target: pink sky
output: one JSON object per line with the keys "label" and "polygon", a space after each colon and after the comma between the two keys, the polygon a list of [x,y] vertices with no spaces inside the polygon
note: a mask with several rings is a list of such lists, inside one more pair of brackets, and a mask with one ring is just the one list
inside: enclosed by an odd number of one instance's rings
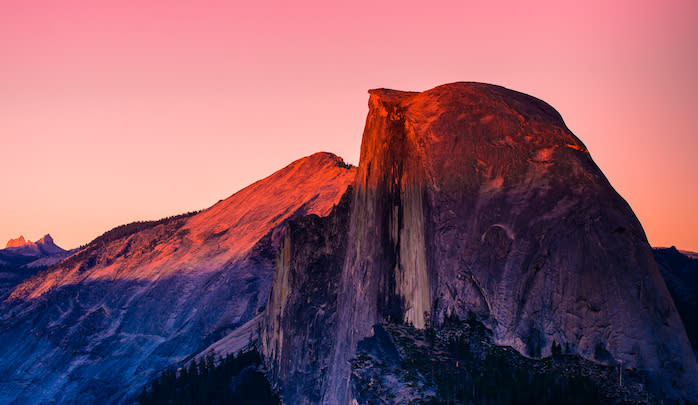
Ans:
{"label": "pink sky", "polygon": [[561,113],[570,129],[586,144],[598,165],[639,217],[652,244],[698,251],[698,136],[695,123],[698,112],[698,1],[585,1],[574,7],[564,1],[530,2],[461,1],[457,2],[348,2],[340,7],[327,2],[253,2],[99,1],[62,1],[2,1],[0,12],[0,243],[22,234],[33,241],[50,232],[59,245],[70,248],[83,244],[114,226],[204,208],[299,158],[317,151],[335,152],[356,165],[367,106],[367,89],[381,87],[420,91],[453,81],[480,81],[502,85],[546,100]]}

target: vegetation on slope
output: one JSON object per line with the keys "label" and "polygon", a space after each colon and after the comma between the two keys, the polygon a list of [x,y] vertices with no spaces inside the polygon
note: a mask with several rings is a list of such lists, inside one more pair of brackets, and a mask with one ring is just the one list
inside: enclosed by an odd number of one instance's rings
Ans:
{"label": "vegetation on slope", "polygon": [[188,404],[251,404],[269,405],[280,403],[277,394],[272,391],[271,386],[261,369],[262,361],[256,348],[236,355],[231,353],[224,357],[215,358],[212,352],[198,361],[192,360],[189,364],[178,371],[173,369],[164,371],[161,376],[152,382],[137,398],[136,402],[142,405],[159,404],[183,405]]}
{"label": "vegetation on slope", "polygon": [[512,348],[493,345],[489,330],[473,319],[465,322],[450,318],[441,328],[421,330],[408,325],[382,324],[374,326],[375,335],[361,342],[352,365],[352,390],[359,403],[482,404],[650,404],[660,403],[644,389],[644,375],[634,370],[624,369],[621,383],[619,368],[594,363],[567,352],[564,344],[553,343],[553,355],[543,359],[526,358]]}
{"label": "vegetation on slope", "polygon": [[199,210],[182,214],[151,221],[137,221],[127,224],[118,226],[107,231],[87,244],[78,248],[78,252],[60,263],[62,267],[70,267],[79,262],[87,259],[96,252],[98,248],[106,245],[112,242],[160,225],[166,225],[171,226],[173,232],[185,223],[186,219],[200,212]]}

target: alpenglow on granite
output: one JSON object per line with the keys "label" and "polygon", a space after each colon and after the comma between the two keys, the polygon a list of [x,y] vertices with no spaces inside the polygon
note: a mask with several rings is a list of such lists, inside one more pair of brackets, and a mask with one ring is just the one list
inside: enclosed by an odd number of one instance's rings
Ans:
{"label": "alpenglow on granite", "polygon": [[229,333],[248,330],[266,303],[271,282],[274,262],[283,224],[292,218],[313,214],[326,216],[353,179],[356,169],[330,153],[317,153],[297,161],[202,211],[151,222],[139,222],[119,227],[107,232],[66,259],[17,285],[1,305],[0,320],[0,403],[34,404],[47,403],[130,403],[143,387],[165,369],[178,366]]}
{"label": "alpenglow on granite", "polygon": [[358,342],[370,335],[374,324],[388,320],[436,328],[446,316],[475,317],[492,330],[495,344],[510,346],[532,359],[550,355],[553,340],[590,360],[642,370],[648,374],[647,388],[661,396],[696,398],[698,368],[682,323],[660,273],[643,229],[630,207],[608,182],[582,142],[566,127],[560,114],[542,100],[501,87],[478,83],[452,83],[419,93],[383,89],[371,90],[359,165],[348,208],[336,210],[325,221],[291,223],[282,244],[267,311],[263,342],[267,362],[288,403],[351,403],[350,366]]}

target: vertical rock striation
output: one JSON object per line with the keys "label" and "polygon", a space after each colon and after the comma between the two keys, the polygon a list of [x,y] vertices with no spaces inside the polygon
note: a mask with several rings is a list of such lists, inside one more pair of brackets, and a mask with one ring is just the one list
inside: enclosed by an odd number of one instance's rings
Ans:
{"label": "vertical rock striation", "polygon": [[322,389],[326,384],[327,371],[330,367],[328,349],[333,346],[337,325],[337,293],[347,241],[347,232],[352,191],[351,186],[326,218],[312,215],[290,221],[284,229],[265,317],[262,338],[262,349],[266,356],[274,380],[280,383],[285,403],[319,403],[322,399]]}
{"label": "vertical rock striation", "polygon": [[[267,320],[267,329],[279,328],[275,349],[268,347],[281,387],[286,382],[283,367],[313,368],[306,358],[285,365],[283,351],[304,350],[303,343],[321,328],[335,337],[315,355],[320,367],[328,367],[322,377],[322,403],[348,403],[351,398],[348,360],[353,357],[357,342],[371,333],[371,325],[381,320],[399,320],[419,326],[438,325],[445,316],[454,314],[463,319],[471,313],[492,329],[496,344],[508,345],[533,358],[548,355],[553,341],[569,345],[571,350],[589,359],[647,371],[651,389],[667,397],[696,397],[698,368],[682,324],[656,264],[642,227],[627,203],[613,189],[582,144],[565,125],[560,115],[549,105],[530,96],[497,86],[475,83],[453,83],[420,93],[381,89],[370,91],[369,107],[347,230],[347,246],[335,251],[327,268],[338,280],[337,290],[328,292],[337,309],[330,324],[303,321],[327,310],[318,305],[310,306],[295,325],[291,314],[302,309],[303,298],[327,284],[281,283],[284,276],[277,274],[284,299],[270,299],[269,309],[282,313]],[[304,249],[299,239],[279,262],[281,273],[288,261],[296,263],[294,277],[301,278]],[[317,397],[293,392],[293,402],[318,402]]]}

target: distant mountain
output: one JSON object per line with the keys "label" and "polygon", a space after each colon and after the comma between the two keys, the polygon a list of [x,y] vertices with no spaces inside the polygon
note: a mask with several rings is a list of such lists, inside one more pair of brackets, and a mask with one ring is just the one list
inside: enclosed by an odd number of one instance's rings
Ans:
{"label": "distant mountain", "polygon": [[[119,403],[131,399],[164,368],[178,365],[235,330],[256,330],[247,322],[255,322],[266,303],[283,226],[290,219],[312,215],[325,216],[330,212],[355,176],[356,169],[330,153],[318,153],[298,160],[203,211],[154,221],[138,222],[118,227],[97,238],[65,260],[26,280],[15,288],[0,308],[0,403]],[[241,338],[248,342],[252,332]]]}
{"label": "distant mountain", "polygon": [[6,243],[6,248],[16,248],[26,246],[30,244],[31,244],[31,242],[24,239],[23,235],[21,235],[17,238],[16,238],[8,240],[7,245]]}
{"label": "distant mountain", "polygon": [[684,250],[678,250],[680,253],[692,259],[697,260],[698,260],[698,253]]}
{"label": "distant mountain", "polygon": [[22,236],[8,241],[5,249],[0,249],[0,300],[4,299],[5,295],[18,284],[39,271],[57,263],[69,256],[73,252],[64,250],[55,244],[52,237],[48,234],[35,242],[31,242]]}
{"label": "distant mountain", "polygon": [[658,264],[665,281],[684,324],[690,341],[694,350],[698,357],[698,254],[693,252],[683,251],[679,251],[674,247],[669,248],[654,248],[654,255],[655,259]]}
{"label": "distant mountain", "polygon": [[50,234],[47,234],[35,242],[28,241],[22,235],[15,239],[11,239],[8,241],[4,250],[21,255],[28,256],[41,256],[43,257],[58,254],[65,253],[66,251],[55,244],[53,239]]}

